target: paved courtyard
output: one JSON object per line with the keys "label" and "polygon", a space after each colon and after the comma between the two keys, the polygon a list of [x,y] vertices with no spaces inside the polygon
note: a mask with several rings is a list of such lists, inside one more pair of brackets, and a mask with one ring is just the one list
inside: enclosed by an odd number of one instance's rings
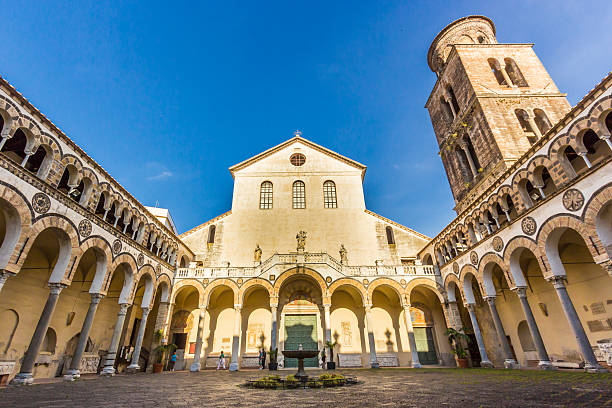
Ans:
{"label": "paved courtyard", "polygon": [[[588,374],[580,372],[553,372],[468,369],[382,369],[378,370],[337,370],[358,376],[364,383],[351,387],[304,390],[254,390],[237,387],[248,378],[268,372],[242,371],[237,373],[206,371],[197,373],[181,372],[158,374],[121,375],[111,378],[90,377],[74,383],[59,382],[16,388],[11,387],[0,389],[0,407],[62,407],[66,406],[111,407],[202,407],[206,406],[235,407],[265,406],[270,407],[370,407],[374,406],[397,407],[545,407],[612,406],[612,374]],[[281,370],[281,374],[291,374]]]}

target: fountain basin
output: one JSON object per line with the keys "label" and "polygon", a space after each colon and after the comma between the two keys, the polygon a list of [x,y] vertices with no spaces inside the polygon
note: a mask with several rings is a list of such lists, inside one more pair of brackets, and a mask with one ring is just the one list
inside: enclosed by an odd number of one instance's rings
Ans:
{"label": "fountain basin", "polygon": [[298,358],[298,371],[294,376],[304,381],[308,378],[304,370],[304,358],[310,358],[318,356],[319,352],[318,350],[283,350],[282,353],[284,357],[291,358]]}

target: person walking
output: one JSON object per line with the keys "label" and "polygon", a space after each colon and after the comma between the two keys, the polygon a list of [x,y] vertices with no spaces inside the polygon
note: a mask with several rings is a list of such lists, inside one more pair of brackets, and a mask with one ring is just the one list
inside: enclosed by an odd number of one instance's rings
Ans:
{"label": "person walking", "polygon": [[258,361],[259,369],[262,370],[264,364],[262,360],[263,358],[263,349],[261,349],[259,350]]}
{"label": "person walking", "polygon": [[175,366],[177,359],[177,355],[175,351],[171,355],[168,366],[169,371],[175,371]]}
{"label": "person walking", "polygon": [[266,353],[265,348],[262,348],[262,369],[265,369],[266,359]]}
{"label": "person walking", "polygon": [[222,369],[226,370],[225,362],[225,358],[224,353],[222,350],[220,355],[217,366],[217,370],[219,370],[222,366]]}
{"label": "person walking", "polygon": [[321,354],[322,368],[325,369],[326,363],[326,357],[325,348],[323,348],[321,352]]}

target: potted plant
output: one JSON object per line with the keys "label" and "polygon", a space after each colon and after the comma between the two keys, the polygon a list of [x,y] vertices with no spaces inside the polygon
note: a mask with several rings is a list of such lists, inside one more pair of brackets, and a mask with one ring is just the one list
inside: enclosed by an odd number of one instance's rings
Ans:
{"label": "potted plant", "polygon": [[332,370],[336,368],[334,358],[334,347],[338,346],[338,341],[326,341],[326,346],[328,347],[330,356],[329,360],[326,364],[328,370]]}
{"label": "potted plant", "polygon": [[453,352],[457,358],[457,363],[460,368],[468,368],[468,356],[467,352],[464,347],[464,341],[469,343],[469,337],[464,333],[465,329],[456,330],[452,328],[448,328],[446,333]]}
{"label": "potted plant", "polygon": [[155,357],[155,361],[153,365],[153,373],[161,373],[163,370],[163,364],[164,358],[167,352],[171,353],[175,351],[177,347],[175,344],[162,344],[154,349]]}
{"label": "potted plant", "polygon": [[278,353],[278,349],[274,348],[275,349],[271,348],[269,352],[269,370],[271,371],[275,371],[278,369],[277,358]]}

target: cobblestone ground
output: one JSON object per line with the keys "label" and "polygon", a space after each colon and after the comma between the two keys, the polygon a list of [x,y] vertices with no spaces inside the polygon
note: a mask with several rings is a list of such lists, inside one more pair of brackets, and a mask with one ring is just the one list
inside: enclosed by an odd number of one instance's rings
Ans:
{"label": "cobblestone ground", "polygon": [[[243,371],[237,373],[206,371],[197,373],[179,372],[156,374],[120,375],[112,378],[89,377],[73,383],[60,382],[21,387],[0,389],[0,407],[154,407],[251,407],[255,406],[278,407],[377,407],[547,407],[612,406],[612,374],[588,374],[580,372],[556,372],[467,369],[380,369],[376,370],[336,370],[357,376],[364,383],[340,388],[284,390],[256,390],[239,387],[247,378],[268,374],[267,372]],[[281,371],[281,376],[292,372]]]}

